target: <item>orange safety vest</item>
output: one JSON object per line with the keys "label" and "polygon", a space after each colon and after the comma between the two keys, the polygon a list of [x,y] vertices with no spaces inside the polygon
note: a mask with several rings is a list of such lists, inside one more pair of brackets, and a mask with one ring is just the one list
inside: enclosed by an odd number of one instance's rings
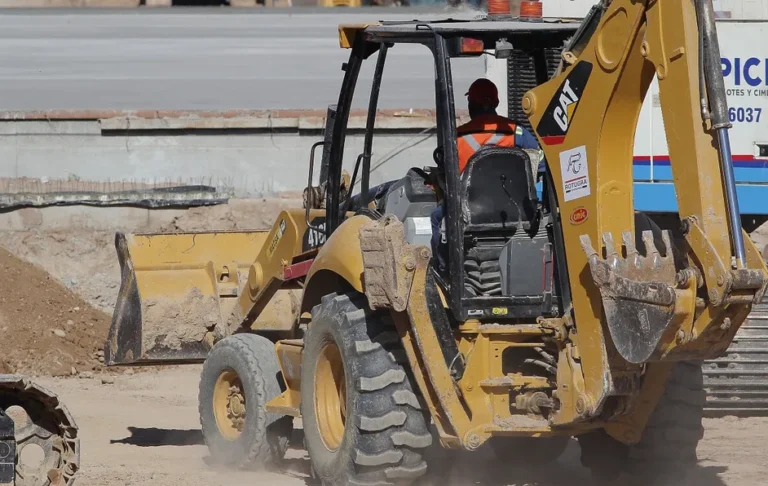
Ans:
{"label": "orange safety vest", "polygon": [[515,147],[515,142],[516,124],[504,117],[496,115],[482,115],[477,117],[465,124],[457,128],[458,140],[458,147],[459,169],[461,174],[466,167],[471,156],[482,147],[486,145],[493,145],[501,147]]}

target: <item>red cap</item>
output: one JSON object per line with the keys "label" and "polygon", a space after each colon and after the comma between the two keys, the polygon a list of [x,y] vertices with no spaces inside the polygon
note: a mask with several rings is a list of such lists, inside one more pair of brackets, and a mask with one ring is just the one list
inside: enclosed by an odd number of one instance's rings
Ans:
{"label": "red cap", "polygon": [[498,90],[495,84],[491,81],[485,78],[479,78],[472,83],[465,96],[467,96],[469,101],[476,104],[488,106],[498,106],[499,102],[498,95]]}

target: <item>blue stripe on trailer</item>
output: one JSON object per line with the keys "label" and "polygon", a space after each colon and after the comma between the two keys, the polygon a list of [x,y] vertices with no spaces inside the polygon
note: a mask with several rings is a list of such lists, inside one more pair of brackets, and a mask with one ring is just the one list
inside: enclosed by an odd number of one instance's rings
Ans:
{"label": "blue stripe on trailer", "polygon": [[[635,157],[633,167],[633,177],[636,182],[640,181],[644,182],[657,181],[672,181],[672,173],[668,156],[655,156],[652,162],[648,156],[641,156]],[[735,174],[737,182],[746,183],[764,183],[768,184],[768,160],[760,159],[756,159],[750,155],[735,155],[734,160]]]}
{"label": "blue stripe on trailer", "polygon": [[[649,156],[634,158],[633,168],[634,188],[634,204],[636,209],[648,212],[677,212],[677,206],[674,187],[672,183],[672,173],[668,156],[654,156],[652,163]],[[740,212],[746,215],[763,215],[768,213],[768,160],[757,159],[750,155],[734,155],[733,158]]]}
{"label": "blue stripe on trailer", "polygon": [[[635,182],[634,187],[634,207],[638,210],[648,212],[677,212],[677,205],[674,186],[671,182],[658,182],[654,183],[642,182]],[[768,185],[744,184],[737,184],[737,193],[740,212],[745,215],[763,215],[768,214]]]}
{"label": "blue stripe on trailer", "polygon": [[[634,189],[634,203],[635,209],[647,212],[677,212],[677,204],[674,186],[671,182],[672,178],[669,156],[655,156],[652,165],[649,156],[641,156],[634,159],[633,167]],[[750,155],[734,155],[734,162],[740,211],[743,215],[768,215],[768,160],[756,159]],[[537,192],[540,198],[542,187],[540,182],[537,186]]]}

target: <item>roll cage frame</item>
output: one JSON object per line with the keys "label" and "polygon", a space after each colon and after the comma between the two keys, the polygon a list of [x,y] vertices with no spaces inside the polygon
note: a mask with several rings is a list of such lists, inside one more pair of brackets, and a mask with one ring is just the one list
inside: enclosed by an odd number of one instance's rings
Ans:
{"label": "roll cage frame", "polygon": [[[354,33],[349,60],[342,65],[344,76],[337,105],[329,106],[325,137],[320,182],[326,184],[326,238],[343,222],[346,212],[337,210],[343,202],[340,193],[345,139],[350,110],[361,67],[364,61],[378,52],[368,108],[363,152],[357,158],[352,178],[352,187],[360,174],[360,208],[369,205],[370,169],[374,128],[380,88],[388,50],[396,44],[421,44],[428,48],[433,56],[435,71],[435,92],[437,151],[436,161],[445,175],[446,232],[448,243],[448,264],[450,268],[462,268],[464,252],[464,223],[461,210],[461,177],[458,167],[457,127],[450,59],[457,56],[461,38],[482,39],[485,49],[494,48],[500,38],[512,44],[514,49],[523,49],[533,56],[537,82],[541,84],[549,79],[544,49],[563,44],[578,28],[579,24],[511,20],[419,22],[393,22],[357,29]],[[467,297],[464,293],[464,272],[454,270],[445,284],[450,309],[455,319],[464,321],[471,317],[479,318],[494,316],[494,310],[510,308],[520,304],[509,297]],[[559,215],[553,209],[558,293],[561,312],[571,303]],[[550,207],[557,208],[555,191],[551,189],[552,180],[548,168],[544,183],[544,195]]]}

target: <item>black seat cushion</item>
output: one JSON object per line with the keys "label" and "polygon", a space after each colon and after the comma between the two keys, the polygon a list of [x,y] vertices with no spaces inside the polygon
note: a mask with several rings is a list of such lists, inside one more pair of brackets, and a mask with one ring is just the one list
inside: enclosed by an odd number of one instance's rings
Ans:
{"label": "black seat cushion", "polygon": [[531,227],[537,216],[535,181],[531,167],[530,158],[526,152],[518,148],[488,146],[480,149],[471,157],[462,176],[462,187],[464,194],[462,209],[466,224],[466,231],[494,231],[517,228],[527,229]]}

